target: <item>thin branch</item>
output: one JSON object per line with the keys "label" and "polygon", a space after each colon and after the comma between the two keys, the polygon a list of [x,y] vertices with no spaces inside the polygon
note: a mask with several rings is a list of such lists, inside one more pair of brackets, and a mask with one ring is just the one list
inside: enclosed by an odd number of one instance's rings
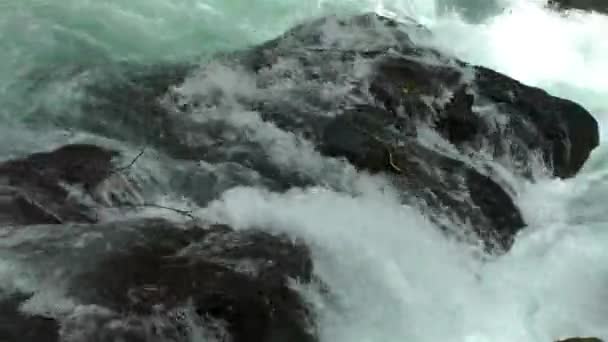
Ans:
{"label": "thin branch", "polygon": [[109,206],[108,208],[118,208],[122,207],[139,208],[145,208],[147,207],[163,209],[172,211],[184,216],[186,216],[195,221],[196,217],[192,214],[192,210],[183,210],[156,204],[154,203],[144,203],[142,204],[122,204]]}
{"label": "thin branch", "polygon": [[114,173],[117,173],[125,171],[132,167],[137,161],[145,152],[146,147],[144,147],[132,161],[127,165],[113,170]]}
{"label": "thin branch", "polygon": [[389,158],[389,163],[390,165],[395,171],[399,173],[403,173],[403,170],[394,163],[393,155],[391,151],[388,146],[386,146]]}
{"label": "thin branch", "polygon": [[353,127],[358,130],[365,135],[366,135],[373,139],[380,144],[386,149],[388,155],[388,159],[389,165],[395,172],[399,173],[403,173],[403,171],[400,167],[395,164],[393,154],[390,145],[388,144],[378,137],[362,129],[355,126]]}
{"label": "thin branch", "polygon": [[[197,219],[192,215],[192,211],[184,210],[179,209],[160,205],[153,203],[144,203],[139,205],[135,204],[112,205],[107,208],[118,208],[122,207],[141,208],[150,207],[168,210],[172,211],[181,215],[186,216],[193,220]],[[131,168],[139,159],[145,153],[146,147],[143,147],[139,153],[130,162],[130,163],[125,166],[113,169],[111,173],[120,173],[125,171]],[[90,196],[95,199],[95,197],[92,192],[88,191]]]}
{"label": "thin branch", "polygon": [[197,219],[196,218],[193,214],[192,216],[192,210],[183,210],[175,208],[160,205],[151,203],[144,203],[144,204],[140,206],[145,207],[152,207],[173,211],[181,215],[186,216],[193,220]]}

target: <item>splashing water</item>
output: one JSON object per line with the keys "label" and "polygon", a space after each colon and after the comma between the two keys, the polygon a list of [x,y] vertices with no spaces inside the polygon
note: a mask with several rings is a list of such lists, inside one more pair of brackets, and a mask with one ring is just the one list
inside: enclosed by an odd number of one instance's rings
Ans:
{"label": "splashing water", "polygon": [[[333,296],[330,304],[312,288],[301,287],[317,312],[321,342],[364,341],[545,342],[568,336],[591,335],[608,339],[608,251],[608,216],[602,205],[608,190],[608,150],[601,144],[576,179],[560,180],[542,178],[532,183],[512,177],[511,184],[517,191],[516,200],[529,225],[508,254],[489,262],[479,261],[473,250],[443,237],[418,211],[402,206],[383,180],[348,169],[342,175],[361,194],[355,197],[321,188],[293,190],[280,194],[252,187],[232,188],[198,213],[207,219],[224,222],[242,230],[257,225],[303,238],[311,245],[317,274],[328,284]],[[479,1],[433,0],[330,0],[304,1],[286,0],[232,1],[198,0],[168,1],[155,0],[71,1],[54,2],[41,0],[0,4],[0,144],[3,158],[66,142],[61,117],[46,118],[19,99],[35,79],[36,71],[66,62],[83,66],[103,63],[181,61],[248,46],[272,38],[302,20],[330,13],[352,13],[373,11],[399,19],[411,17],[433,30],[433,38],[421,38],[420,44],[429,44],[467,61],[496,69],[521,81],[583,104],[598,119],[604,139],[608,117],[608,41],[608,17],[592,13],[573,12],[566,15],[545,10],[541,1],[525,0]],[[258,131],[254,138],[270,140],[277,163],[289,163],[313,173],[327,165],[306,146],[297,145],[288,133],[261,125],[258,118],[252,114],[237,116],[238,124]],[[77,97],[77,91],[60,81],[55,89],[44,91],[42,98],[55,99],[57,108],[65,108],[65,116],[80,115],[70,111],[68,98]],[[253,97],[261,93],[236,77],[227,88]],[[0,261],[0,274],[5,280],[19,272]],[[183,91],[200,91],[201,84],[185,84]],[[88,134],[72,132],[69,141]],[[27,285],[0,282],[0,287]],[[299,155],[295,161],[285,156]]]}

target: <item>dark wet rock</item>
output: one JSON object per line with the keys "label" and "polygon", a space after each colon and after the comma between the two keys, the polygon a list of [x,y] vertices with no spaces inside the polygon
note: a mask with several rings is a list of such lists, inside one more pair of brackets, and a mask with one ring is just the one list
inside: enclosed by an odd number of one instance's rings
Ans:
{"label": "dark wet rock", "polygon": [[577,337],[573,338],[571,338],[563,339],[556,342],[604,342],[601,339],[593,337]]}
{"label": "dark wet rock", "polygon": [[96,219],[90,209],[72,195],[70,187],[78,188],[84,193],[94,194],[100,185],[112,175],[113,168],[112,159],[118,153],[93,145],[66,145],[53,151],[35,153],[21,159],[11,160],[0,163],[0,218],[3,224],[30,224],[80,222],[94,222]]}
{"label": "dark wet rock", "polygon": [[[106,74],[98,69],[99,77],[85,87],[89,95],[83,103],[82,127],[108,136],[153,146],[175,159],[205,162],[216,169],[191,169],[183,176],[179,190],[203,204],[232,185],[248,184],[247,177],[275,191],[316,184],[319,176],[277,164],[267,153],[273,139],[264,140],[265,132],[254,132],[261,124],[267,124],[309,141],[327,156],[346,158],[358,167],[376,172],[398,170],[389,160],[410,151],[409,164],[413,157],[427,162],[408,183],[424,189],[445,187],[440,193],[450,193],[455,189],[436,180],[434,170],[455,158],[421,145],[417,138],[420,128],[431,128],[473,160],[481,159],[478,152],[482,148],[495,159],[513,160],[512,171],[529,177],[531,160],[537,152],[557,177],[571,177],[579,170],[599,140],[597,123],[586,110],[573,102],[558,98],[486,68],[472,66],[430,48],[416,44],[413,38],[429,34],[414,22],[398,22],[370,14],[345,18],[327,17],[297,26],[277,38],[247,50],[226,54],[196,69],[189,65],[163,65],[121,68]],[[467,165],[460,191],[470,192],[470,203],[458,205],[444,201],[439,207],[475,206],[487,220],[496,221],[489,225],[461,211],[458,216],[463,221],[477,221],[489,231],[515,232],[521,228],[521,221],[506,193],[495,203],[484,199],[468,179],[479,173],[473,165]],[[54,178],[81,177],[89,171],[60,166],[71,173],[54,172]],[[72,183],[95,184],[103,175],[103,166],[86,179],[66,179]],[[499,188],[491,173],[478,179],[492,188]],[[259,115],[259,123],[238,125],[235,121],[253,121],[247,110]],[[192,192],[187,185],[199,182],[209,191]],[[50,210],[57,222],[65,219],[54,210]],[[341,93],[325,95],[336,88],[348,89]],[[44,217],[37,221],[52,222],[52,218]],[[223,84],[233,78],[237,80],[234,84]],[[243,90],[238,82],[248,85]]]}
{"label": "dark wet rock", "polygon": [[473,140],[475,136],[481,133],[483,126],[481,118],[474,114],[472,107],[474,104],[474,96],[466,92],[466,88],[462,87],[455,92],[450,100],[446,105],[444,111],[444,115],[437,121],[437,128],[446,136],[448,140],[457,144],[467,141]]}
{"label": "dark wet rock", "polygon": [[66,145],[49,152],[34,153],[23,159],[7,161],[0,165],[0,171],[11,179],[9,184],[23,184],[31,182],[36,178],[38,183],[44,182],[44,178],[56,183],[62,181],[71,184],[79,184],[91,190],[109,176],[113,169],[112,160],[119,153],[93,145],[76,144],[78,145]]}
{"label": "dark wet rock", "polygon": [[394,115],[390,112],[364,107],[358,107],[339,116],[327,127],[321,151],[327,155],[345,158],[360,169],[376,172],[384,172],[394,175],[394,184],[414,197],[414,201],[422,200],[424,204],[447,215],[455,214],[464,221],[469,220],[475,231],[486,243],[488,249],[508,249],[512,243],[514,235],[526,225],[508,193],[488,176],[482,174],[467,164],[420,145],[414,137],[402,138],[403,127],[407,121]]}
{"label": "dark wet rock", "polygon": [[571,9],[577,9],[587,11],[594,11],[602,13],[608,13],[608,3],[604,0],[548,0],[548,5],[556,8],[564,10]]}
{"label": "dark wet rock", "polygon": [[[375,106],[409,118],[408,129],[414,129],[422,122],[434,127],[448,140],[464,150],[479,150],[480,146],[489,146],[497,158],[505,156],[514,159],[525,168],[533,151],[539,151],[557,177],[570,177],[578,171],[599,139],[597,123],[585,109],[570,101],[558,98],[486,68],[472,66],[430,48],[417,45],[410,37],[426,34],[424,29],[414,23],[400,23],[375,15],[364,15],[347,18],[328,17],[297,26],[280,37],[245,51],[231,53],[197,69],[182,65],[166,65],[124,71],[123,75],[111,75],[88,87],[91,100],[84,104],[86,126],[95,131],[93,125],[108,124],[107,129],[97,127],[98,131],[113,137],[145,139],[139,143],[150,144],[176,158],[214,162],[232,157],[231,161],[252,164],[253,169],[259,168],[273,180],[283,172],[258,156],[264,147],[255,142],[242,139],[242,129],[226,123],[221,117],[234,110],[254,110],[262,118],[288,131],[294,132],[318,143],[330,112],[336,114],[354,104]],[[234,72],[254,89],[251,94],[233,94],[215,81],[227,70]],[[322,95],[328,84],[352,89],[348,94],[329,97]],[[325,33],[341,31],[357,33],[342,39],[333,39]],[[501,115],[481,113],[479,108],[490,106],[500,111]],[[186,95],[179,90],[184,84],[202,87],[200,93],[190,87]],[[366,65],[369,71],[365,76],[357,76],[357,65]],[[283,186],[293,180],[293,175],[283,175]],[[293,82],[295,86],[279,87],[284,82]],[[242,153],[232,153],[236,149]]]}
{"label": "dark wet rock", "polygon": [[[199,226],[194,224],[178,224],[159,219],[147,219],[91,225],[58,226],[52,234],[60,235],[60,240],[50,235],[48,240],[25,241],[13,250],[23,255],[22,259],[40,267],[40,271],[59,275],[63,283],[68,283],[67,296],[83,308],[99,308],[56,318],[61,322],[63,338],[84,329],[93,341],[113,341],[119,336],[130,336],[127,341],[189,341],[188,334],[200,324],[211,334],[226,334],[235,342],[253,341],[270,342],[290,341],[303,342],[314,341],[310,314],[300,295],[290,287],[290,280],[306,283],[312,281],[312,264],[308,248],[300,242],[283,235],[274,235],[257,230],[236,231],[224,225]],[[32,255],[38,244],[45,246],[44,255]],[[87,239],[78,246],[75,242],[87,235],[97,237]],[[73,260],[70,269],[63,269],[65,260]],[[25,228],[42,232],[48,227]]]}
{"label": "dark wet rock", "polygon": [[59,336],[58,332],[59,326],[55,320],[45,317],[29,315],[20,311],[19,306],[29,297],[15,294],[4,296],[0,293],[0,341],[7,342],[59,342]]}
{"label": "dark wet rock", "polygon": [[486,68],[478,67],[475,86],[478,93],[500,107],[502,111],[509,114],[508,118],[510,122],[505,129],[513,131],[505,136],[520,145],[523,151],[529,153],[530,148],[538,148],[542,151],[546,162],[553,168],[555,176],[562,177],[572,177],[580,170],[592,150],[599,145],[599,129],[597,121],[581,106],[571,101],[551,96],[546,92],[538,88],[526,86],[515,80]]}
{"label": "dark wet rock", "polygon": [[[279,191],[327,182],[316,174],[278,164],[269,154],[275,138],[260,127],[266,125],[306,141],[328,157],[344,157],[359,168],[375,172],[388,172],[410,187],[403,187],[405,197],[413,197],[442,212],[454,211],[459,221],[470,222],[481,236],[493,236],[507,249],[515,233],[525,225],[510,196],[485,162],[487,157],[509,161],[504,166],[520,176],[530,177],[537,154],[556,177],[574,176],[599,142],[598,125],[594,118],[578,104],[554,96],[489,69],[471,65],[416,42],[430,33],[412,21],[398,22],[373,14],[350,17],[326,17],[299,25],[277,38],[246,50],[224,54],[197,68],[187,65],[160,65],[114,71],[86,86],[89,96],[83,103],[84,127],[98,133],[149,145],[178,160],[201,161],[212,167],[178,172],[183,176],[172,181],[178,191],[203,205],[223,191],[234,185],[256,185]],[[418,137],[421,129],[432,129],[470,160],[464,163],[454,156],[422,144]],[[407,164],[415,176],[397,172],[399,163]],[[452,175],[438,171],[446,168],[462,170]],[[205,191],[188,184],[202,184]],[[464,203],[459,193],[469,194]]]}
{"label": "dark wet rock", "polygon": [[[583,107],[571,101],[555,97],[538,88],[527,86],[509,77],[486,68],[472,66],[431,49],[415,45],[404,33],[417,35],[419,30],[413,27],[373,15],[365,15],[357,18],[342,21],[342,25],[351,25],[362,31],[360,39],[384,38],[382,42],[368,42],[378,53],[368,58],[371,69],[371,80],[360,82],[364,92],[369,91],[374,98],[368,100],[370,105],[378,104],[397,115],[410,118],[409,127],[416,127],[422,122],[432,125],[451,142],[461,147],[465,146],[477,148],[492,135],[498,138],[490,143],[495,146],[496,158],[506,154],[525,163],[534,149],[540,151],[557,177],[572,177],[581,167],[591,151],[599,144],[599,131],[597,122]],[[299,37],[302,31],[314,36],[321,34],[323,24],[310,27],[306,26],[297,28],[285,35],[284,41],[275,42],[276,48],[263,50],[267,55],[273,56],[285,54],[283,45],[292,47],[298,42],[306,47],[308,40]],[[498,123],[501,119],[498,114],[483,116],[475,106],[489,105],[495,105],[506,118],[507,123]],[[324,50],[316,58],[309,50],[302,58],[330,61],[333,57]],[[369,49],[358,48],[351,53],[356,56],[369,55]],[[502,145],[507,140],[512,146],[505,152]],[[328,48],[338,46],[344,42],[334,42]],[[393,48],[397,53],[381,52]],[[524,151],[519,156],[517,150]]]}
{"label": "dark wet rock", "polygon": [[[496,157],[506,155],[524,164],[529,160],[531,151],[540,151],[548,165],[557,177],[571,177],[580,169],[592,150],[599,144],[599,129],[596,121],[584,108],[570,101],[552,96],[541,89],[527,86],[513,79],[486,68],[476,67],[470,71],[474,73],[474,80],[467,80],[462,67],[429,65],[407,57],[383,59],[378,64],[378,73],[370,89],[386,108],[396,113],[400,112],[413,118],[434,125],[443,136],[455,145],[478,149],[486,141],[490,141]],[[501,123],[500,117],[484,117],[474,109],[474,105],[492,105],[500,110],[506,122]],[[503,145],[508,141],[506,150]],[[429,104],[430,99],[436,102]]]}

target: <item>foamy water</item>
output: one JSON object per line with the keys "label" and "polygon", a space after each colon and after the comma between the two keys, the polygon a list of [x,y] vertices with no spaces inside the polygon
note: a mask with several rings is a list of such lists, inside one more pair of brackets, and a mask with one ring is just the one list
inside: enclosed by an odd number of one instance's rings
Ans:
{"label": "foamy water", "polygon": [[[394,197],[363,194],[356,198],[321,190],[295,191],[284,195],[270,194],[254,189],[234,189],[204,213],[240,228],[255,226],[269,227],[305,238],[315,247],[317,273],[327,282],[334,293],[336,303],[317,302],[323,341],[548,341],[576,335],[608,337],[608,310],[604,304],[608,294],[608,232],[604,229],[608,221],[601,204],[607,188],[603,179],[605,164],[595,161],[606,153],[603,146],[593,153],[592,159],[579,177],[567,181],[542,179],[533,185],[519,180],[514,184],[519,190],[517,201],[530,227],[524,231],[508,254],[492,262],[480,262],[472,252],[436,233],[431,224],[412,209],[401,207]],[[421,2],[394,1],[374,4],[379,11],[393,15],[414,14],[434,31],[434,39],[429,43],[469,61],[496,69],[531,85],[542,87],[553,94],[577,101],[591,110],[602,126],[608,92],[608,45],[601,32],[608,32],[608,17],[592,14],[574,13],[568,16],[547,11],[537,2],[511,1],[504,13],[480,23],[466,22],[454,15],[435,17],[433,5]]]}

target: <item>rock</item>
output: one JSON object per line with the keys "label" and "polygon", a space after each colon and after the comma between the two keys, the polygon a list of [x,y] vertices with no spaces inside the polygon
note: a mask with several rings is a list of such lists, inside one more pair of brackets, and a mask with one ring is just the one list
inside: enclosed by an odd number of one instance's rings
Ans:
{"label": "rock", "polygon": [[569,338],[557,341],[558,342],[604,342],[601,339],[592,337],[579,337],[577,338]]}
{"label": "rock", "polygon": [[0,293],[0,340],[6,342],[59,342],[59,337],[58,333],[59,329],[58,323],[53,319],[37,316],[29,316],[19,311],[19,304],[26,300],[28,296],[22,296],[13,294],[6,296]]}
{"label": "rock", "polygon": [[581,106],[571,101],[551,96],[539,88],[530,87],[487,68],[477,67],[477,74],[475,86],[480,96],[500,107],[502,111],[509,114],[509,122],[504,129],[512,132],[500,138],[509,138],[513,144],[511,148],[520,150],[512,152],[516,155],[521,154],[530,154],[530,149],[540,148],[547,163],[554,171],[554,175],[564,178],[574,176],[581,168],[593,149],[599,145],[599,127],[597,121]]}
{"label": "rock", "polygon": [[112,171],[112,166],[111,162],[113,157],[117,156],[117,152],[108,150],[94,145],[77,144],[73,145],[66,145],[50,152],[41,152],[32,154],[21,160],[9,161],[2,164],[2,170],[15,177],[23,177],[23,181],[37,176],[40,177],[45,176],[55,181],[62,181],[72,184],[80,184],[88,189],[92,189],[109,176]]}
{"label": "rock", "polygon": [[[55,224],[73,222],[97,222],[94,206],[84,201],[83,196],[88,195],[97,200],[99,204],[109,204],[110,200],[106,197],[112,195],[128,199],[137,196],[136,191],[120,173],[115,172],[112,160],[118,153],[94,145],[75,144],[63,146],[53,151],[35,153],[21,159],[11,160],[0,163],[0,224]],[[80,195],[74,194],[74,190],[80,191]]]}
{"label": "rock", "polygon": [[608,3],[604,0],[549,0],[548,5],[556,8],[565,10],[570,9],[577,9],[587,11],[594,11],[602,13],[608,13]]}
{"label": "rock", "polygon": [[[276,342],[285,341],[306,342],[315,341],[308,309],[298,293],[289,286],[289,278],[305,284],[312,279],[312,265],[309,249],[300,242],[281,235],[273,235],[257,230],[236,231],[222,225],[200,226],[192,224],[178,224],[158,219],[139,220],[89,225],[59,226],[54,234],[61,235],[61,241],[55,240],[29,241],[16,251],[35,266],[44,261],[44,272],[59,272],[62,284],[68,284],[66,296],[84,308],[99,308],[88,313],[78,312],[54,318],[62,325],[61,335],[64,340],[76,333],[98,341],[114,341],[121,337],[131,341],[188,341],[195,328],[204,328],[208,334],[229,336],[233,342]],[[31,255],[40,243],[47,249],[44,256]],[[62,270],[63,260],[73,260],[70,269]],[[81,237],[87,234],[98,236],[84,241]],[[71,241],[83,241],[79,247]]]}
{"label": "rock", "polygon": [[[529,174],[530,161],[535,152],[540,153],[549,168],[559,177],[571,177],[580,169],[592,150],[599,144],[599,132],[597,123],[590,113],[575,103],[552,96],[538,88],[530,87],[486,68],[471,66],[431,49],[415,45],[405,32],[418,34],[420,29],[373,15],[364,15],[359,17],[337,20],[337,27],[327,18],[294,28],[281,37],[253,50],[255,70],[270,68],[283,57],[309,61],[303,66],[305,70],[310,65],[335,65],[330,61],[353,62],[358,58],[367,61],[370,69],[369,80],[354,80],[355,94],[372,94],[365,104],[338,103],[333,109],[338,117],[321,125],[306,124],[307,120],[301,115],[295,124],[275,116],[268,118],[286,130],[307,131],[325,155],[346,158],[357,167],[374,172],[398,173],[396,183],[411,196],[447,215],[455,214],[464,222],[470,222],[489,248],[509,249],[515,235],[525,224],[510,195],[488,175],[480,173],[476,168],[423,146],[416,137],[420,127],[431,127],[463,152],[474,156],[482,146],[489,146],[494,158],[505,158],[515,161],[515,172],[525,176]],[[334,30],[345,29],[358,31],[358,39],[370,39],[367,46],[355,41],[348,51],[341,47],[345,41],[335,41],[321,49],[315,47],[323,44],[323,30],[324,24]],[[321,70],[316,75],[326,82],[336,82],[335,76]],[[478,108],[491,105],[501,113],[483,114]],[[317,122],[315,112],[309,114],[308,120]]]}
{"label": "rock", "polygon": [[[305,140],[328,157],[344,157],[359,168],[375,172],[391,173],[404,193],[405,201],[414,202],[421,200],[425,209],[455,214],[460,223],[469,222],[486,243],[508,249],[515,233],[525,225],[507,190],[501,186],[484,159],[508,160],[504,166],[523,177],[531,177],[533,162],[538,154],[555,176],[565,178],[574,176],[600,141],[598,124],[585,108],[486,68],[471,65],[414,42],[430,33],[412,21],[399,22],[372,14],[350,17],[327,17],[299,25],[277,38],[246,50],[220,56],[196,70],[183,64],[136,68],[121,75],[112,74],[87,88],[91,96],[82,108],[90,113],[86,122],[114,122],[119,117],[122,127],[116,130],[102,128],[101,133],[123,138],[135,134],[171,157],[182,160],[203,161],[223,171],[191,171],[188,177],[199,177],[209,192],[194,194],[188,186],[179,189],[202,204],[233,185],[260,185],[276,191],[328,182],[317,175],[279,164],[267,156],[273,143],[251,133],[262,125],[269,125]],[[468,161],[422,144],[418,139],[420,129],[430,129],[456,148]],[[237,121],[252,121],[251,116],[236,117],[234,113],[255,112],[263,122],[248,125]],[[460,170],[453,175],[444,174],[439,181],[440,169]],[[474,178],[496,193],[497,197],[475,184]],[[399,162],[409,173],[396,174]]]}
{"label": "rock", "polygon": [[[394,175],[394,184],[411,196],[415,200],[423,200],[425,206],[432,208],[447,216],[455,214],[459,217],[470,221],[475,231],[485,242],[488,250],[504,250],[509,248],[516,233],[525,226],[521,215],[508,194],[490,178],[461,161],[447,157],[437,152],[420,145],[414,137],[400,140],[400,130],[396,128],[407,124],[407,120],[397,117],[389,112],[373,108],[359,107],[337,117],[326,129],[321,151],[327,155],[347,158],[351,163],[359,168],[373,172],[383,172]],[[431,218],[437,217],[431,214]]]}
{"label": "rock", "polygon": [[[378,63],[378,74],[370,89],[381,100],[386,108],[394,112],[401,111],[419,120],[436,126],[443,136],[456,145],[477,148],[494,137],[492,144],[495,156],[507,155],[525,165],[532,150],[539,150],[548,165],[557,177],[571,177],[580,169],[592,150],[599,144],[599,130],[597,122],[585,109],[570,101],[551,96],[541,89],[526,86],[515,80],[486,68],[474,67],[475,78],[466,83],[462,69],[454,67],[427,65],[411,58],[389,58]],[[505,114],[506,122],[497,127],[496,123],[500,118],[484,118],[474,110],[474,105],[492,104]],[[441,99],[448,89],[450,100],[444,104],[427,105],[426,98]],[[402,90],[405,85],[415,90],[406,92]],[[501,146],[509,140],[508,150]]]}

